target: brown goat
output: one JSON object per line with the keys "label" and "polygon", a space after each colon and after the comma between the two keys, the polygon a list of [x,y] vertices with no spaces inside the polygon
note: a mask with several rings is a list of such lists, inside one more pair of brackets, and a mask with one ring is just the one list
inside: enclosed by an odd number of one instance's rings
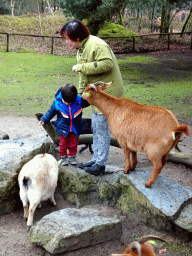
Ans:
{"label": "brown goat", "polygon": [[147,256],[156,256],[156,255],[153,248],[152,244],[149,242],[147,241],[152,240],[158,240],[164,242],[166,241],[158,237],[154,236],[147,236],[142,238],[138,241],[133,242],[129,245],[127,247],[123,253],[124,254],[112,254],[112,256]]}
{"label": "brown goat", "polygon": [[[124,152],[126,163],[124,173],[126,174],[135,169],[137,162],[137,152],[142,152],[146,153],[153,166],[153,170],[148,181],[144,185],[149,188],[156,180],[163,167],[167,161],[168,154],[170,151],[177,143],[183,133],[189,136],[189,127],[186,125],[179,125],[178,121],[172,112],[162,107],[141,104],[126,98],[117,98],[102,91],[108,88],[112,83],[96,82],[97,83],[87,85],[82,95],[82,97],[88,101],[91,105],[95,106],[105,115],[108,120],[111,132],[118,141]],[[130,161],[130,152],[132,156],[132,161]]]}

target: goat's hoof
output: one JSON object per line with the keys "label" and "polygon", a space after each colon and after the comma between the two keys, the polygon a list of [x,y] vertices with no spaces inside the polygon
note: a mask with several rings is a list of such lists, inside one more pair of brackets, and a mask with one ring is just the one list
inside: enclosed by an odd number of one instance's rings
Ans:
{"label": "goat's hoof", "polygon": [[28,215],[23,215],[24,220],[27,221],[28,217]]}
{"label": "goat's hoof", "polygon": [[32,226],[32,225],[28,226],[27,227],[27,231],[29,231]]}
{"label": "goat's hoof", "polygon": [[145,185],[146,188],[151,188],[151,183],[146,182]]}
{"label": "goat's hoof", "polygon": [[128,170],[124,170],[124,174],[129,174],[130,173],[130,169],[126,169]]}
{"label": "goat's hoof", "polygon": [[134,166],[130,168],[130,171],[134,171],[136,167],[137,166]]}

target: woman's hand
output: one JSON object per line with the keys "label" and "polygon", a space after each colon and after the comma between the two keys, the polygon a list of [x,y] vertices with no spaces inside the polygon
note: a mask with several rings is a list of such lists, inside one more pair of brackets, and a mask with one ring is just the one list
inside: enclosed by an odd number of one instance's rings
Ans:
{"label": "woman's hand", "polygon": [[73,73],[74,72],[78,72],[79,71],[78,66],[79,65],[74,65],[72,68]]}

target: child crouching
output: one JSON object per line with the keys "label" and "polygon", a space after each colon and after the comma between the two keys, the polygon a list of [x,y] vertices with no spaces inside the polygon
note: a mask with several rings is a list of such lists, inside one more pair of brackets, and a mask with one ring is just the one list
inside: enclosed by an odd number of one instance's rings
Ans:
{"label": "child crouching", "polygon": [[55,123],[55,127],[58,134],[60,138],[59,149],[59,164],[64,166],[69,164],[76,165],[77,163],[76,157],[78,142],[78,138],[81,133],[82,125],[82,119],[81,121],[82,113],[82,108],[89,106],[89,103],[85,100],[79,95],[77,95],[77,88],[72,84],[68,83],[62,87],[56,92],[54,101],[48,111],[43,115],[39,124],[43,125],[47,123],[57,114],[57,119]]}

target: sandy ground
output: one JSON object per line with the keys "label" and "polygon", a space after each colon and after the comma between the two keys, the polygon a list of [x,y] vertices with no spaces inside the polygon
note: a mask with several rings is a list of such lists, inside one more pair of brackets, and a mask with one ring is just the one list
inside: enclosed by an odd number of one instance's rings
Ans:
{"label": "sandy ground", "polygon": [[[161,233],[145,225],[142,221],[135,216],[123,216],[118,210],[118,209],[106,206],[97,206],[94,207],[98,207],[104,213],[112,216],[116,215],[123,219],[123,233],[121,241],[110,241],[102,244],[63,254],[61,255],[70,256],[78,256],[82,255],[87,256],[110,255],[113,253],[122,253],[128,243],[135,238],[150,234],[163,236],[166,239],[174,244],[181,244],[177,237],[173,237],[164,233]],[[11,214],[0,216],[0,256],[6,255],[7,256],[27,256],[50,255],[41,248],[30,243],[27,236],[28,230],[27,232],[26,223],[23,219],[23,211],[22,209]],[[39,124],[36,118],[5,116],[0,116],[1,120],[0,125],[0,129],[10,135],[10,139],[14,139],[31,135],[36,134],[40,132],[44,132],[44,130]],[[192,190],[192,173],[191,168],[188,168],[182,165],[177,165],[169,162],[165,166],[161,174],[162,175],[183,185]],[[36,210],[35,215],[34,222],[38,221],[45,215],[53,211],[69,207],[74,207],[66,202],[58,188],[55,195],[57,206],[53,209],[47,202],[43,202],[42,208]],[[124,158],[122,150],[111,146],[108,164],[124,167]],[[182,256],[187,255],[176,249],[177,252],[172,252],[163,244],[156,246],[156,254],[168,256],[178,255]],[[192,154],[192,145],[191,138],[184,136],[180,146],[183,151],[188,154]],[[152,167],[145,155],[139,153],[138,160],[138,167],[147,168],[152,171]],[[88,149],[79,154],[82,145],[78,147],[77,161],[84,162],[91,158],[91,154]],[[186,249],[189,245],[183,244]]]}

